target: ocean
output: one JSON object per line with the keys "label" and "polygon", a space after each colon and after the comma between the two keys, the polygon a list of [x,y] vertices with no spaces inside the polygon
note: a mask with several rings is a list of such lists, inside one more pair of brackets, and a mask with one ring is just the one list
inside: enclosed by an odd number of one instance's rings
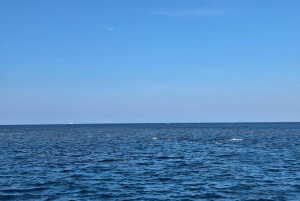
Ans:
{"label": "ocean", "polygon": [[218,200],[222,201],[249,200],[300,201],[300,123],[246,123],[172,124],[126,124],[38,125],[0,126],[0,200],[115,200]]}

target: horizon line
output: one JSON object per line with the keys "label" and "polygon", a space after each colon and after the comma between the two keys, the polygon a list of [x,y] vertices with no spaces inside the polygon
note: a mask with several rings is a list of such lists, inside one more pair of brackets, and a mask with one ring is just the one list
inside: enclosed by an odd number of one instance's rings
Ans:
{"label": "horizon line", "polygon": [[52,123],[28,124],[0,124],[0,126],[30,126],[49,125],[71,125],[69,126],[76,125],[109,125],[114,124],[112,125],[131,124],[167,124],[165,125],[172,124],[234,124],[261,123],[300,123],[300,122],[296,121],[265,121],[257,122],[253,121],[253,122],[242,121],[240,122],[155,122],[133,123],[135,122],[129,123],[72,123]]}

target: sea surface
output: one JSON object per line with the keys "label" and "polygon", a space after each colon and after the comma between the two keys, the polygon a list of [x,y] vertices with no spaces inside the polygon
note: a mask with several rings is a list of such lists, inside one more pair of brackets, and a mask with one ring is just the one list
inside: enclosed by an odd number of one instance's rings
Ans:
{"label": "sea surface", "polygon": [[217,200],[224,201],[247,200],[272,200],[276,201],[287,200],[300,201],[300,123],[270,123],[174,124],[111,124],[71,125],[40,125],[0,126],[0,200],[133,200]]}

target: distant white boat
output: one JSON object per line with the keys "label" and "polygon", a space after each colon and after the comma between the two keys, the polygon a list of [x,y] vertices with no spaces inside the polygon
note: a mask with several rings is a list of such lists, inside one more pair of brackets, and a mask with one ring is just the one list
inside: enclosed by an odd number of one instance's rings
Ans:
{"label": "distant white boat", "polygon": [[73,124],[75,124],[71,122],[67,124],[71,125]]}
{"label": "distant white boat", "polygon": [[171,124],[168,122],[166,123],[164,124]]}

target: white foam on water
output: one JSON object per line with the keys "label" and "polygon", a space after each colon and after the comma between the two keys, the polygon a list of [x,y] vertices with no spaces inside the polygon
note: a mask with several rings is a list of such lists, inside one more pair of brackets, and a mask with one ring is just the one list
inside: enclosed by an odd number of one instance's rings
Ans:
{"label": "white foam on water", "polygon": [[233,138],[229,140],[233,141],[242,141],[244,139],[236,138]]}

